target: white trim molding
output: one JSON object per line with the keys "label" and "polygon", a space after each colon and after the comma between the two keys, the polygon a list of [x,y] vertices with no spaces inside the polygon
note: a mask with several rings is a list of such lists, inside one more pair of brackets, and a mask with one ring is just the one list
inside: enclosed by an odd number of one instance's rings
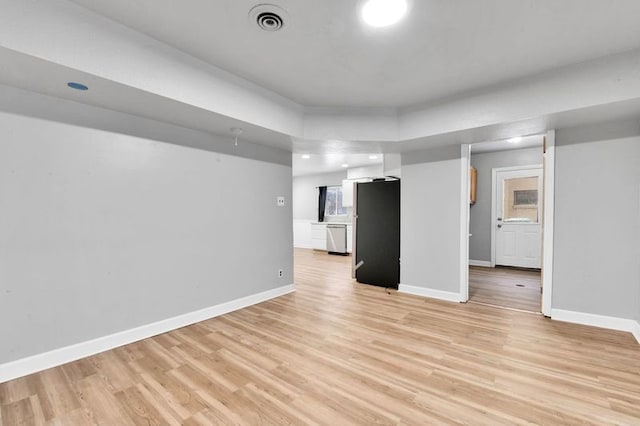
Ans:
{"label": "white trim molding", "polygon": [[554,220],[555,186],[555,130],[549,130],[545,137],[545,150],[543,158],[544,168],[543,221],[542,236],[543,252],[541,278],[542,290],[543,292],[542,297],[541,310],[544,316],[551,316],[552,310],[553,276]]}
{"label": "white trim molding", "polygon": [[557,309],[551,309],[551,319],[553,320],[591,326],[608,329],[628,332],[632,333],[638,342],[640,343],[640,323],[634,320],[580,312]]}
{"label": "white trim molding", "polygon": [[288,294],[295,291],[294,285],[291,284],[244,297],[203,309],[141,326],[109,335],[42,353],[0,365],[0,383],[4,382],[54,367],[102,352],[147,338],[167,332],[260,303],[275,298]]}
{"label": "white trim molding", "polygon": [[453,302],[461,302],[462,300],[461,295],[458,293],[439,290],[416,286],[401,284],[399,284],[398,292],[408,294],[424,297],[448,301]]}
{"label": "white trim molding", "polygon": [[490,261],[476,260],[470,259],[467,263],[471,266],[475,266],[491,268],[492,266]]}
{"label": "white trim molding", "polygon": [[632,333],[639,344],[640,344],[640,321],[636,321],[635,325],[632,330]]}
{"label": "white trim molding", "polygon": [[460,230],[459,243],[460,247],[459,276],[459,302],[468,302],[469,284],[468,286],[469,263],[469,246],[470,214],[470,194],[469,181],[471,145],[467,144],[461,144],[461,168],[460,172],[461,180],[460,207]]}

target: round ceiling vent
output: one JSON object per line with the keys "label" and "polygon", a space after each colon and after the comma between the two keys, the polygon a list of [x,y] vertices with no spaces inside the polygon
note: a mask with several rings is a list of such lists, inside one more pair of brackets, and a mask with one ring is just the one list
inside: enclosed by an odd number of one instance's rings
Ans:
{"label": "round ceiling vent", "polygon": [[274,13],[270,12],[266,12],[261,14],[257,16],[257,23],[262,30],[269,31],[276,31],[282,28],[283,24],[282,18],[278,15]]}
{"label": "round ceiling vent", "polygon": [[261,30],[272,32],[277,31],[283,28],[285,24],[286,13],[284,10],[277,6],[269,4],[261,4],[252,8],[249,14],[250,21],[256,23]]}

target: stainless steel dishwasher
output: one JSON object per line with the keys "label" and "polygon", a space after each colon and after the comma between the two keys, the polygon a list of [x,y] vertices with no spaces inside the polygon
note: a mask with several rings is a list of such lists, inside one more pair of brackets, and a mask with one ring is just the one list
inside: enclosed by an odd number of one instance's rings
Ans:
{"label": "stainless steel dishwasher", "polygon": [[333,254],[346,255],[347,251],[346,240],[347,240],[346,233],[346,224],[327,224],[326,228],[327,230],[327,250],[329,254]]}

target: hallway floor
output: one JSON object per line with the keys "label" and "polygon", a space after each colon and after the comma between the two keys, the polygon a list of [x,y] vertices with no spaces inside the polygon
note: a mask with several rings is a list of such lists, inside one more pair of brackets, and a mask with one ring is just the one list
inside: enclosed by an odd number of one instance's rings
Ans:
{"label": "hallway floor", "polygon": [[534,312],[541,312],[541,271],[524,270],[507,267],[499,267],[493,268],[470,266],[469,271],[469,302],[473,302]]}

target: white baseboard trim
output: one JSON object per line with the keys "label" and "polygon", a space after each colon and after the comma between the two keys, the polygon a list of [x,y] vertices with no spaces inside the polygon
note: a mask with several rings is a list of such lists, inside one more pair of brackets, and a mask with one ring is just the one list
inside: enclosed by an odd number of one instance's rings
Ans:
{"label": "white baseboard trim", "polygon": [[73,361],[173,330],[263,302],[295,291],[294,284],[287,285],[206,308],[120,332],[39,354],[0,365],[0,383],[8,381]]}
{"label": "white baseboard trim", "polygon": [[294,244],[294,248],[309,249],[313,249],[313,246],[310,244],[298,243],[300,244]]}
{"label": "white baseboard trim", "polygon": [[632,333],[639,344],[640,344],[640,321],[636,321],[635,327],[633,328]]}
{"label": "white baseboard trim", "polygon": [[633,334],[637,341],[640,343],[640,323],[634,320],[579,312],[557,309],[551,309],[551,318],[554,320],[579,324],[592,326],[609,329],[629,332]]}
{"label": "white baseboard trim", "polygon": [[470,266],[489,267],[491,267],[491,262],[489,261],[474,260],[470,259],[468,263],[469,263]]}
{"label": "white baseboard trim", "polygon": [[407,285],[403,284],[399,284],[398,292],[436,299],[454,302],[461,302],[461,297],[459,293],[438,290],[422,287]]}

